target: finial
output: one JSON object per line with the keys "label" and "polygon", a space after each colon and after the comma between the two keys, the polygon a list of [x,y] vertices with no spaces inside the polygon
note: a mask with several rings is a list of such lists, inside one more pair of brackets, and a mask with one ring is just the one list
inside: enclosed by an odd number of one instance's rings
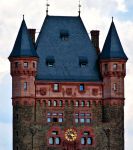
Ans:
{"label": "finial", "polygon": [[48,9],[50,5],[48,2],[48,0],[47,0],[46,7],[46,15],[48,15]]}
{"label": "finial", "polygon": [[78,10],[79,13],[79,17],[81,13],[81,5],[80,0],[79,1],[79,6],[78,4],[79,8],[79,12]]}
{"label": "finial", "polygon": [[23,21],[24,19],[24,13],[23,15]]}
{"label": "finial", "polygon": [[114,19],[114,18],[112,15],[112,23]]}

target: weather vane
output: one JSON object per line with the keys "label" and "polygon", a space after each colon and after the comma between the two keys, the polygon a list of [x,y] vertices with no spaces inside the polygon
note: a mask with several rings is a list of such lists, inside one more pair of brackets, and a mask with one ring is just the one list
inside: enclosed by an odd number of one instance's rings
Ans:
{"label": "weather vane", "polygon": [[48,2],[48,0],[47,0],[46,7],[46,15],[48,15],[48,9],[50,5]]}
{"label": "weather vane", "polygon": [[79,1],[79,6],[78,4],[79,8],[79,12],[78,10],[79,13],[79,17],[80,16],[81,10],[81,5],[80,0]]}

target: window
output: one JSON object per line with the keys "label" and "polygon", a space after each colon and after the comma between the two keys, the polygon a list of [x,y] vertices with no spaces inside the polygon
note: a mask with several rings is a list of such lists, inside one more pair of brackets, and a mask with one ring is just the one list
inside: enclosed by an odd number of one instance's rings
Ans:
{"label": "window", "polygon": [[86,144],[86,140],[83,136],[81,139],[81,144],[84,145]]}
{"label": "window", "polygon": [[79,101],[76,101],[76,107],[80,106],[79,105]]}
{"label": "window", "polygon": [[87,144],[90,145],[92,145],[92,138],[90,136],[87,140]]}
{"label": "window", "polygon": [[52,145],[54,144],[54,138],[52,137],[50,138],[49,139],[49,144]]}
{"label": "window", "polygon": [[86,123],[91,123],[91,119],[89,118],[87,118],[86,121]]}
{"label": "window", "polygon": [[75,118],[75,123],[78,123],[79,121],[79,119],[77,118]]}
{"label": "window", "polygon": [[58,131],[52,131],[53,136],[54,135],[58,135]]}
{"label": "window", "polygon": [[16,131],[16,135],[18,138],[18,131]]}
{"label": "window", "polygon": [[82,117],[80,120],[80,123],[84,123],[85,121],[84,117],[83,119]]}
{"label": "window", "polygon": [[124,72],[125,68],[125,65],[123,63],[122,65],[122,69]]}
{"label": "window", "polygon": [[90,107],[90,101],[87,101],[87,106]]}
{"label": "window", "polygon": [[105,71],[108,71],[108,64],[104,64],[104,67]]}
{"label": "window", "polygon": [[37,63],[33,62],[33,68],[36,68],[36,64]]}
{"label": "window", "polygon": [[74,120],[76,124],[79,123],[84,124],[82,123],[89,124],[91,123],[91,114],[89,113],[75,113],[74,118]]}
{"label": "window", "polygon": [[63,118],[59,118],[59,122],[63,122]]}
{"label": "window", "polygon": [[61,138],[57,137],[55,139],[55,144],[58,145],[60,144],[60,139]]}
{"label": "window", "polygon": [[46,59],[46,65],[49,67],[53,67],[55,63],[55,60],[53,56],[48,56]]}
{"label": "window", "polygon": [[51,122],[51,118],[47,118],[47,122]]}
{"label": "window", "polygon": [[84,84],[80,84],[79,89],[79,91],[84,91]]}
{"label": "window", "polygon": [[15,68],[18,68],[19,66],[19,62],[15,62]]}
{"label": "window", "polygon": [[85,135],[89,135],[90,133],[88,131],[84,131],[83,135],[84,134]]}
{"label": "window", "polygon": [[115,82],[113,85],[113,90],[116,91],[117,89],[117,84]]}
{"label": "window", "polygon": [[117,64],[113,64],[113,70],[116,71],[117,69]]}
{"label": "window", "polygon": [[24,68],[28,68],[28,62],[24,62]]}
{"label": "window", "polygon": [[83,100],[81,103],[82,108],[83,107],[85,106],[85,102]]}
{"label": "window", "polygon": [[53,122],[58,122],[58,118],[53,118]]}
{"label": "window", "polygon": [[59,106],[62,106],[63,103],[61,99],[59,102]]}
{"label": "window", "polygon": [[83,57],[79,57],[79,63],[80,67],[85,67],[88,63],[88,59],[86,57],[82,56]]}
{"label": "window", "polygon": [[54,91],[59,91],[59,84],[54,84]]}
{"label": "window", "polygon": [[62,30],[60,33],[60,37],[62,41],[67,41],[69,39],[69,35],[68,31]]}
{"label": "window", "polygon": [[48,104],[48,106],[51,106],[51,101],[49,99]]}
{"label": "window", "polygon": [[54,105],[56,108],[57,104],[57,101],[55,99],[54,101]]}
{"label": "window", "polygon": [[24,91],[27,91],[27,82],[24,82]]}

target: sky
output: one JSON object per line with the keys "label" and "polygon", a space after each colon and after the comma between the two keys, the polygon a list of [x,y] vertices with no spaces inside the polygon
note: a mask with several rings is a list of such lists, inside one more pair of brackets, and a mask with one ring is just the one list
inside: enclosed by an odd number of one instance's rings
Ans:
{"label": "sky", "polygon": [[[1,95],[0,102],[0,150],[12,150],[12,102],[11,97],[12,89],[11,87],[12,85],[10,73],[10,63],[7,59],[13,47],[22,19],[23,14],[25,15],[25,19],[28,27],[31,28],[36,28],[38,33],[39,32],[46,15],[46,0],[34,0],[30,1],[24,0],[0,0],[0,97]],[[91,30],[100,30],[100,49],[102,50],[103,45],[111,23],[112,17],[113,16],[116,27],[122,44],[125,52],[129,59],[127,63],[127,75],[125,79],[125,139],[125,150],[133,150],[133,144],[132,146],[133,136],[133,102],[132,97],[133,89],[132,91],[133,80],[132,75],[133,77],[133,66],[132,68],[133,62],[133,1],[131,0],[81,0],[81,17],[84,23],[89,35]],[[78,16],[78,0],[49,0],[50,5],[49,10],[49,15],[53,15]]]}

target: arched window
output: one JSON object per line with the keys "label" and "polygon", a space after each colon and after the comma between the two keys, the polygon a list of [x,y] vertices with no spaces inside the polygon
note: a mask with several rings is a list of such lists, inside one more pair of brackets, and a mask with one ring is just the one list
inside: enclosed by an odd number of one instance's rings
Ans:
{"label": "arched window", "polygon": [[76,107],[80,106],[79,105],[79,101],[76,101]]}
{"label": "arched window", "polygon": [[85,106],[85,102],[83,100],[81,103],[82,108],[83,107]]}
{"label": "arched window", "polygon": [[87,101],[87,107],[90,107],[90,101]]}
{"label": "arched window", "polygon": [[59,106],[62,106],[63,104],[62,100],[59,101]]}
{"label": "arched window", "polygon": [[57,102],[58,101],[54,100],[54,106],[57,106]]}
{"label": "arched window", "polygon": [[87,140],[87,144],[90,145],[92,145],[92,138],[90,136]]}
{"label": "arched window", "polygon": [[81,139],[81,144],[84,145],[86,144],[86,140],[83,136]]}
{"label": "arched window", "polygon": [[61,138],[57,137],[55,139],[55,144],[58,145],[60,144],[60,139]]}
{"label": "arched window", "polygon": [[51,106],[51,100],[48,100],[48,106]]}
{"label": "arched window", "polygon": [[49,139],[49,144],[52,145],[54,144],[54,138],[52,137],[50,138]]}

